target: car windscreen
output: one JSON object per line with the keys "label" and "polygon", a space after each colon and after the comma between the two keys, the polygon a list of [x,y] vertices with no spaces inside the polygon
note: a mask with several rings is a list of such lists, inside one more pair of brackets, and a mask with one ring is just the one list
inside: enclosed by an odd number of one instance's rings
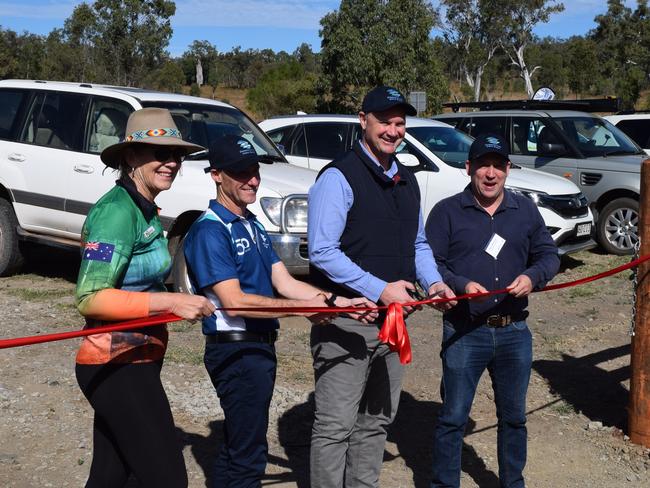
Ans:
{"label": "car windscreen", "polygon": [[562,117],[552,119],[561,127],[563,131],[576,145],[585,157],[616,155],[638,154],[642,153],[641,149],[626,135],[606,120],[597,117],[583,116],[575,116],[573,117]]}
{"label": "car windscreen", "polygon": [[470,147],[473,140],[471,137],[455,129],[449,127],[431,126],[422,126],[418,127],[408,127],[407,132],[447,164],[453,167],[464,169]]}
{"label": "car windscreen", "polygon": [[[184,140],[203,146],[207,148],[211,142],[225,135],[236,135],[247,139],[254,147],[258,155],[269,155],[273,160],[285,161],[284,157],[280,154],[273,144],[256,124],[238,109],[213,105],[176,102],[161,102],[157,101],[142,103],[146,107],[156,107],[165,108],[169,110]],[[204,159],[206,153],[202,152],[188,158],[193,159]]]}

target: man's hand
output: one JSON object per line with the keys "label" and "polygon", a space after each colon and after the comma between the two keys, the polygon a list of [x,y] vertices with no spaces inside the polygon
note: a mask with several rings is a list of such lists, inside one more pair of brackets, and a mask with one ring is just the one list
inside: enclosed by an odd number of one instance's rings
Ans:
{"label": "man's hand", "polygon": [[[433,284],[429,287],[428,293],[430,298],[436,296],[443,298],[452,298],[456,296],[455,294],[444,282],[440,281]],[[457,302],[455,299],[454,301],[439,303],[433,303],[432,306],[436,309],[442,311],[448,310],[453,307],[456,306]]]}
{"label": "man's hand", "polygon": [[[489,291],[480,284],[476,282],[470,281],[465,287],[465,294],[483,293],[487,293]],[[480,302],[485,301],[487,297],[477,297],[470,299]]]}
{"label": "man's hand", "polygon": [[[407,290],[415,291],[415,286],[411,283],[404,280],[399,280],[399,281],[387,283],[379,299],[382,304],[387,305],[391,303],[400,303],[413,302],[414,300],[409,294]],[[414,307],[403,307],[406,316],[407,315],[414,311]]]}
{"label": "man's hand", "polygon": [[[337,297],[334,304],[338,307],[353,307],[368,308],[376,307],[378,305],[364,297],[354,298],[350,299],[342,297]],[[368,310],[370,311],[348,312],[344,314],[355,320],[357,320],[363,323],[369,323],[377,319],[378,315],[378,310]]]}
{"label": "man's hand", "polygon": [[533,288],[532,282],[530,278],[525,274],[521,274],[507,287],[510,288],[509,293],[517,298],[527,296],[532,292]]}

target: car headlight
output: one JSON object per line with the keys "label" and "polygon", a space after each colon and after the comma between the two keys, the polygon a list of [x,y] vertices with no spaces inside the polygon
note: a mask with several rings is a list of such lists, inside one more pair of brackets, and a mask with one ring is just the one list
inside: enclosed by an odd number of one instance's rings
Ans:
{"label": "car headlight", "polygon": [[287,231],[298,228],[303,229],[307,228],[308,211],[308,201],[306,196],[290,196],[285,199],[274,197],[264,197],[260,199],[261,206],[264,212],[271,222],[282,229],[286,227]]}
{"label": "car headlight", "polygon": [[308,210],[308,203],[306,198],[300,197],[293,197],[288,200],[285,206],[286,220],[286,224],[288,228],[294,228],[298,227],[303,228],[307,228]]}
{"label": "car headlight", "polygon": [[279,227],[281,226],[281,218],[282,202],[282,198],[270,197],[262,197],[260,200],[261,207],[266,215],[273,224]]}
{"label": "car headlight", "polygon": [[530,199],[538,206],[544,206],[543,201],[543,195],[547,194],[543,192],[538,192],[527,189],[523,189],[514,187],[506,187],[515,193],[525,196]]}

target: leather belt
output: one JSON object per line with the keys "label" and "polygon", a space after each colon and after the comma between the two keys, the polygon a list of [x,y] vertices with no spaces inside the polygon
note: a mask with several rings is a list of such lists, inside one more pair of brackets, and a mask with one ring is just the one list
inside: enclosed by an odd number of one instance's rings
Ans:
{"label": "leather belt", "polygon": [[273,345],[277,339],[278,335],[277,331],[260,332],[248,331],[222,331],[212,335],[206,335],[206,344],[241,342],[250,342],[265,343]]}
{"label": "leather belt", "polygon": [[523,311],[510,314],[495,314],[475,320],[474,323],[476,325],[484,325],[491,328],[502,328],[508,326],[513,322],[521,321],[526,319],[528,315],[528,312]]}

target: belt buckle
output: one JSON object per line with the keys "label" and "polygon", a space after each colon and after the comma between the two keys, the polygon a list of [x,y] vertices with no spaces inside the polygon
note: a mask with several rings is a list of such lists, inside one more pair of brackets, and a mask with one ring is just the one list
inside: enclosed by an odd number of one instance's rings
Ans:
{"label": "belt buckle", "polygon": [[491,315],[486,318],[486,324],[489,328],[490,327],[496,328],[503,327],[503,322],[504,318],[502,315],[496,314],[498,315]]}

